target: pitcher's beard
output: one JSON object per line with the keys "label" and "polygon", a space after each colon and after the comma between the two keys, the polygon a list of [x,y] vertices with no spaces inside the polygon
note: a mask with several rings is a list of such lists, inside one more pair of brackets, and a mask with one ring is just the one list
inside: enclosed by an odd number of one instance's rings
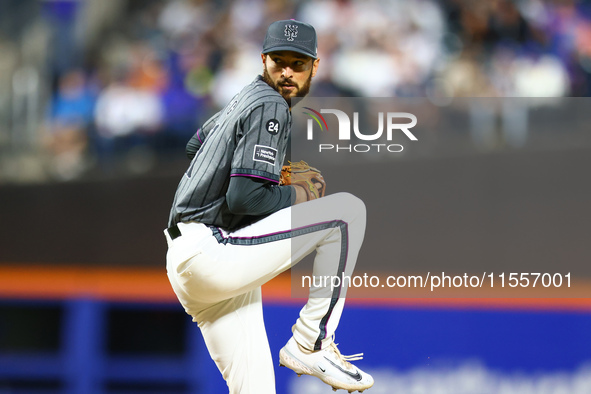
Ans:
{"label": "pitcher's beard", "polygon": [[[274,83],[271,78],[265,66],[263,73],[263,80],[283,97],[291,109],[292,92],[286,90],[282,88],[282,84],[289,81],[285,79],[281,79]],[[312,73],[311,71],[308,78],[302,87],[299,86],[290,80],[289,83],[296,86],[297,91],[294,97],[305,97],[309,92],[311,84],[312,77]]]}

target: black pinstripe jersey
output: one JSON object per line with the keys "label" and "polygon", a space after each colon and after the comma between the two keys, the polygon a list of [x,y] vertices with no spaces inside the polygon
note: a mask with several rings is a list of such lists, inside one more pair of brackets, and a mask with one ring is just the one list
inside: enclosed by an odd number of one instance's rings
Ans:
{"label": "black pinstripe jersey", "polygon": [[179,183],[169,218],[169,226],[181,222],[195,221],[231,230],[256,221],[258,217],[235,215],[228,208],[225,197],[231,177],[236,176],[254,177],[268,182],[277,183],[285,155],[291,126],[291,115],[287,102],[259,76],[234,97],[227,106],[207,121],[198,132],[200,146],[188,169]]}

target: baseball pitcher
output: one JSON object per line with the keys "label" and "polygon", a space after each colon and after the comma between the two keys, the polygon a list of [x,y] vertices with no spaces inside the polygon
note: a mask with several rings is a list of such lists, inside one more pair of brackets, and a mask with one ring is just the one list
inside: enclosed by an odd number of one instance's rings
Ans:
{"label": "baseball pitcher", "polygon": [[[167,271],[170,282],[182,306],[200,327],[209,352],[227,383],[231,394],[275,394],[275,377],[262,312],[261,286],[316,250],[312,275],[325,276],[352,275],[365,232],[366,218],[365,206],[361,200],[348,193],[325,194],[325,182],[317,169],[308,167],[305,162],[293,163],[280,181],[287,143],[291,132],[291,99],[306,96],[319,64],[316,32],[311,25],[293,20],[272,22],[267,31],[261,56],[263,72],[199,129],[186,146],[191,162],[177,188],[165,233],[168,245]],[[341,355],[334,341],[334,334],[343,310],[347,288],[343,286],[332,289],[312,288],[308,300],[295,323],[292,336],[279,353],[280,364],[300,374],[316,376],[335,389],[361,392],[374,384],[371,376],[349,362],[361,358]]]}

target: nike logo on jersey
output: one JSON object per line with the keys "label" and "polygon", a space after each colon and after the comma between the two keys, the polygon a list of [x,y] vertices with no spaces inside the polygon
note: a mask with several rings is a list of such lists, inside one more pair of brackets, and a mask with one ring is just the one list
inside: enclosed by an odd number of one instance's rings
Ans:
{"label": "nike logo on jersey", "polygon": [[342,368],[330,360],[326,357],[324,357],[328,362],[338,369],[344,373],[348,375],[354,379],[358,381],[360,381],[362,378],[361,374],[358,371],[355,373],[350,372]]}

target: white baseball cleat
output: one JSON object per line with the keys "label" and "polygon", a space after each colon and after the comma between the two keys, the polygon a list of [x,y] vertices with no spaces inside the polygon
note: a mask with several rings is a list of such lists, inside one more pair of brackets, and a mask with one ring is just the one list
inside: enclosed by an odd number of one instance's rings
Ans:
{"label": "white baseball cleat", "polygon": [[309,351],[302,348],[292,337],[280,351],[280,366],[285,366],[291,369],[299,375],[304,374],[315,376],[332,387],[335,392],[338,389],[344,389],[349,391],[350,393],[357,390],[361,392],[374,384],[374,380],[370,375],[351,364],[350,361],[358,360],[362,359],[362,354],[358,354],[349,356],[343,356],[338,349],[336,343],[331,343],[327,348],[317,351]]}

